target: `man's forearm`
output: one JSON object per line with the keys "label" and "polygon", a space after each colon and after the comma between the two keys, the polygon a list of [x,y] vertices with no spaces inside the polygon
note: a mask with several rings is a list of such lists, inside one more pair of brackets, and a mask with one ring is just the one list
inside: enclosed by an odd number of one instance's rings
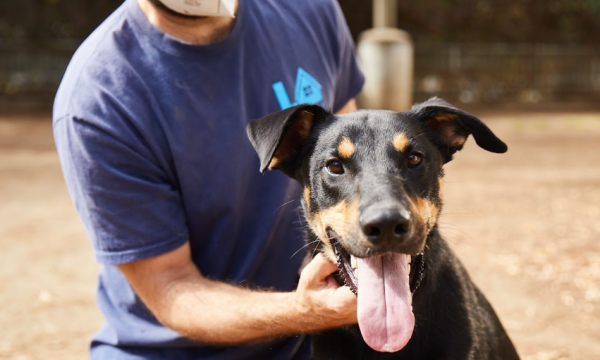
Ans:
{"label": "man's forearm", "polygon": [[288,335],[297,334],[314,330],[315,314],[306,314],[296,299],[295,293],[257,291],[203,278],[198,272],[197,276],[181,279],[171,286],[165,291],[156,314],[161,322],[184,336],[198,341],[222,345],[235,345],[271,339]]}
{"label": "man's forearm", "polygon": [[319,255],[305,267],[301,274],[298,289],[294,292],[287,293],[253,290],[205,278],[191,261],[189,243],[165,255],[118,266],[146,305],[161,323],[184,336],[200,342],[218,345],[239,345],[303,333],[307,333],[348,324],[356,323],[356,298],[348,288],[339,286],[329,275],[338,268]]}

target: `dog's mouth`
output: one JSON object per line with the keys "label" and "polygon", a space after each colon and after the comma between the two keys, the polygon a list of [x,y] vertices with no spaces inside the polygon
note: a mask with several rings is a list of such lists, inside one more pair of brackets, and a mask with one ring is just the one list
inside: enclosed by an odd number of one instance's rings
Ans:
{"label": "dog's mouth", "polygon": [[[337,265],[339,272],[335,275],[336,279],[340,285],[348,286],[355,295],[358,295],[358,261],[356,257],[349,254],[336,238],[330,236],[332,247],[337,260]],[[413,294],[419,286],[424,274],[424,265],[423,252],[415,256],[407,255],[406,254],[408,267],[410,292]]]}
{"label": "dog's mouth", "polygon": [[372,349],[383,352],[395,352],[403,348],[409,341],[414,328],[414,316],[412,312],[412,295],[420,283],[423,272],[423,253],[412,257],[406,254],[390,253],[364,258],[358,258],[351,255],[342,245],[335,233],[329,232],[332,247],[336,257],[339,271],[338,281],[348,286],[358,296],[357,307],[358,323],[364,340]]}

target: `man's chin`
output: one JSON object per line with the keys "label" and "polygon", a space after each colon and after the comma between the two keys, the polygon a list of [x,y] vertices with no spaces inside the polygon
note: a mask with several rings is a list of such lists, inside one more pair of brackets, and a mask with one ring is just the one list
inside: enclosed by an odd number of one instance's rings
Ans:
{"label": "man's chin", "polygon": [[170,16],[176,17],[180,19],[193,20],[203,20],[211,18],[211,16],[207,16],[189,15],[180,13],[173,10],[164,5],[160,0],[147,0],[151,5],[159,11],[166,14]]}

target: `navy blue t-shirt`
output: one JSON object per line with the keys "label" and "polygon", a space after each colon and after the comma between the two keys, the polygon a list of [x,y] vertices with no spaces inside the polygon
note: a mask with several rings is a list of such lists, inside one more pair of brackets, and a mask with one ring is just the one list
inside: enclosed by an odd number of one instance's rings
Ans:
{"label": "navy blue t-shirt", "polygon": [[302,336],[252,346],[221,348],[193,342],[162,326],[142,303],[115,265],[144,259],[176,249],[189,240],[194,262],[204,276],[250,287],[289,291],[295,288],[303,252],[296,253],[303,245],[297,185],[279,172],[260,173],[258,159],[246,137],[245,126],[251,120],[298,103],[317,103],[335,112],[360,92],[364,79],[356,63],[353,44],[338,4],[333,0],[241,0],[233,31],[226,39],[210,45],[198,46],[183,43],[154,28],[139,9],[136,0],[127,0],[82,45],[73,57],[56,96],[53,115],[55,140],[69,191],[94,247],[97,261],[103,264],[98,284],[98,304],[106,319],[105,324],[92,340],[92,359],[285,359],[306,356],[300,349],[304,340]]}

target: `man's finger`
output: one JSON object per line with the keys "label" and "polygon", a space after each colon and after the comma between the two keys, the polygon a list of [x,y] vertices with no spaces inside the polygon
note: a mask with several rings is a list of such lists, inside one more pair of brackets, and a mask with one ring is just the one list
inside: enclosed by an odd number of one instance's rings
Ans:
{"label": "man's finger", "polygon": [[306,254],[306,255],[303,260],[298,271],[299,276],[304,269],[310,262],[311,260],[311,258],[310,254]]}
{"label": "man's finger", "polygon": [[328,261],[323,254],[319,253],[313,259],[305,268],[302,272],[307,274],[309,282],[316,281],[320,282],[325,281],[328,276],[334,272],[338,270],[337,266]]}
{"label": "man's finger", "polygon": [[337,296],[343,301],[355,301],[357,297],[348,286],[340,286],[336,291],[336,296]]}

